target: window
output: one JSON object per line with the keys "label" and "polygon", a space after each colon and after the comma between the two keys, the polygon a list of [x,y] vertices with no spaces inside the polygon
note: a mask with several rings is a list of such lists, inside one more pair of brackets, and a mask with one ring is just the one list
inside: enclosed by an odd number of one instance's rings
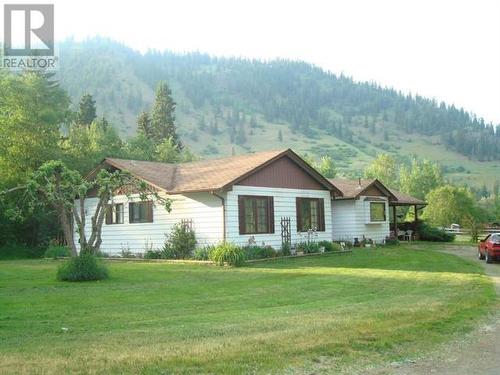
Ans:
{"label": "window", "polygon": [[119,204],[114,204],[108,205],[106,213],[106,224],[123,224],[124,215],[123,214],[123,204],[121,203]]}
{"label": "window", "polygon": [[370,202],[370,222],[385,222],[386,220],[386,206],[384,202]]}
{"label": "window", "polygon": [[297,225],[297,232],[305,232],[311,229],[318,231],[325,231],[324,208],[324,199],[320,198],[298,198],[297,196],[296,201]]}
{"label": "window", "polygon": [[151,201],[146,201],[144,202],[139,202],[129,203],[129,223],[142,223],[153,222],[153,205]]}
{"label": "window", "polygon": [[273,197],[261,196],[238,196],[239,222],[239,234],[253,234],[274,233],[274,212]]}

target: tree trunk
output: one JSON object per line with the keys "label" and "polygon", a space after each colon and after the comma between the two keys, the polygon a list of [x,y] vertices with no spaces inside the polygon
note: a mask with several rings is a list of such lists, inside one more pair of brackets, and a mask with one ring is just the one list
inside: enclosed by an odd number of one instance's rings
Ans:
{"label": "tree trunk", "polygon": [[71,252],[71,256],[74,257],[78,256],[78,252],[75,244],[74,239],[73,231],[71,227],[71,221],[69,220],[69,216],[66,211],[67,210],[61,209],[59,209],[59,218],[67,244],[70,248]]}

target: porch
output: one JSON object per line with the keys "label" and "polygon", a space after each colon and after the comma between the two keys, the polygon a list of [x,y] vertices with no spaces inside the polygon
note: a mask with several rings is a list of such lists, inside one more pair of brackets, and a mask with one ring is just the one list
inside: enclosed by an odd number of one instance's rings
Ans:
{"label": "porch", "polygon": [[[390,224],[391,238],[402,240],[415,240],[419,238],[419,213],[427,204],[423,201],[414,197],[407,195],[396,190],[390,190],[396,196],[397,200],[390,201],[389,205],[391,212],[391,219]],[[404,220],[409,217],[413,220]]]}

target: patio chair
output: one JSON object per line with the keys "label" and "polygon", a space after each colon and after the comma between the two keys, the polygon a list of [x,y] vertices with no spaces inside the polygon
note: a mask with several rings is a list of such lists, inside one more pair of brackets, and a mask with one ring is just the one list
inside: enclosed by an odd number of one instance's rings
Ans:
{"label": "patio chair", "polygon": [[404,235],[404,240],[408,240],[406,241],[411,242],[413,238],[413,231],[411,230],[407,230]]}

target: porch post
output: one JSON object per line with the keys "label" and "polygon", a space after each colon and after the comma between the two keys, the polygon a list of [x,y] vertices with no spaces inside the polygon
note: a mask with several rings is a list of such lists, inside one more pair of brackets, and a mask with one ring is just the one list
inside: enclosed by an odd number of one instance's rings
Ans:
{"label": "porch post", "polygon": [[392,206],[393,210],[393,219],[394,231],[396,239],[398,238],[398,230],[397,221],[396,206],[394,205]]}
{"label": "porch post", "polygon": [[415,238],[419,238],[416,236],[418,236],[417,232],[418,228],[418,210],[417,205],[414,205],[413,207],[415,210],[415,221],[413,223],[413,232],[415,236]]}

